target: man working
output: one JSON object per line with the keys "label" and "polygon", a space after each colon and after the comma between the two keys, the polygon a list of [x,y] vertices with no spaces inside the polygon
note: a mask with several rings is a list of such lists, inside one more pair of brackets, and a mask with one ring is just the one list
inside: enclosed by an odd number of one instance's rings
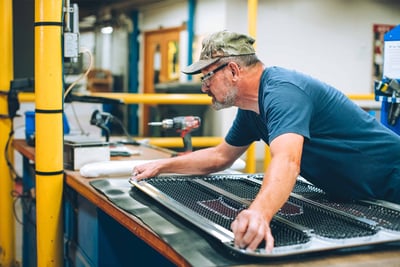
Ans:
{"label": "man working", "polygon": [[341,92],[322,82],[300,73],[277,67],[267,67],[257,58],[253,47],[254,39],[246,35],[225,31],[212,34],[203,41],[200,60],[185,68],[183,72],[187,74],[195,74],[202,73],[202,91],[212,97],[213,107],[219,109],[234,106],[239,108],[235,119],[224,141],[216,147],[208,148],[174,158],[164,159],[134,167],[132,179],[140,180],[164,173],[198,174],[202,175],[224,170],[232,165],[235,160],[243,154],[252,142],[262,139],[270,146],[271,161],[264,175],[262,186],[255,199],[249,207],[238,214],[231,227],[235,237],[235,246],[253,251],[265,239],[267,252],[272,250],[274,243],[269,222],[287,200],[299,174],[334,197],[344,199],[382,199],[400,204],[400,137],[385,127],[351,101]]}

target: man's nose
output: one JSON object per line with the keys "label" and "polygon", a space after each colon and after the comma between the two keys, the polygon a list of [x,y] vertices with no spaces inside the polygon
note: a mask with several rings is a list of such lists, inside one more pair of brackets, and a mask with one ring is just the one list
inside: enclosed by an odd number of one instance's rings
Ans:
{"label": "man's nose", "polygon": [[209,91],[209,87],[208,87],[207,83],[202,83],[201,87],[201,91],[204,93],[207,93]]}

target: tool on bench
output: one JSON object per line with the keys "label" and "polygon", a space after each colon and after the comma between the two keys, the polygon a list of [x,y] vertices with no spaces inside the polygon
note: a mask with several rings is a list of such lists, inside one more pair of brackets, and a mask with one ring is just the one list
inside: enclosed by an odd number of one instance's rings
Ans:
{"label": "tool on bench", "polygon": [[[390,96],[394,99],[396,99],[400,97],[400,83],[395,79],[389,79],[385,82],[381,82],[383,81],[378,82],[377,89],[380,92],[388,96]],[[400,105],[397,101],[393,101],[390,106],[390,108],[388,114],[388,121],[391,126],[395,125],[400,115]]]}
{"label": "tool on bench", "polygon": [[170,119],[165,119],[160,122],[149,122],[148,125],[153,126],[160,126],[164,129],[175,129],[179,133],[183,140],[184,148],[184,152],[188,152],[192,151],[192,147],[191,132],[196,129],[200,127],[201,123],[200,117],[196,116],[180,116]]}

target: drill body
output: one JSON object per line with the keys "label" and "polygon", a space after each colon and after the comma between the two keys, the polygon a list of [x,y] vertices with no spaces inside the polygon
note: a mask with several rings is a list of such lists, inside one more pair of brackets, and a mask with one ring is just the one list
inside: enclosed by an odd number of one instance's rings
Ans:
{"label": "drill body", "polygon": [[184,147],[185,152],[192,151],[191,134],[189,133],[198,128],[199,128],[201,124],[201,120],[200,117],[196,116],[180,116],[170,119],[165,119],[160,122],[149,122],[148,125],[153,126],[160,126],[164,129],[174,129],[178,132],[183,139]]}

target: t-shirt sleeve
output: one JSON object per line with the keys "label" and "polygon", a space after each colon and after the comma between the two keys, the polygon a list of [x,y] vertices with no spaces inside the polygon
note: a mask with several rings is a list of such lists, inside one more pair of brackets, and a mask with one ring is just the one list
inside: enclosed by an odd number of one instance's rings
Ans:
{"label": "t-shirt sleeve", "polygon": [[269,135],[269,142],[270,142],[280,135],[287,133],[294,133],[299,134],[308,139],[310,138],[310,122],[313,110],[313,103],[310,97],[302,90],[296,86],[288,82],[278,84],[264,96],[264,115],[267,122],[267,126]]}
{"label": "t-shirt sleeve", "polygon": [[245,146],[251,144],[251,143],[260,139],[257,135],[255,131],[251,130],[254,128],[254,123],[252,123],[253,120],[250,115],[249,111],[245,111],[238,108],[238,112],[232,125],[225,138],[225,141],[229,144],[233,146]]}
{"label": "t-shirt sleeve", "polygon": [[308,140],[310,137],[310,123],[312,114],[314,110],[313,102],[309,96],[302,90],[289,82],[280,82],[270,87],[267,93],[263,94],[260,98],[262,109],[259,116],[251,111],[239,109],[235,119],[225,139],[228,144],[235,146],[243,146],[248,145],[255,141],[262,139],[269,145],[277,136],[287,133],[295,133],[303,136]]}

